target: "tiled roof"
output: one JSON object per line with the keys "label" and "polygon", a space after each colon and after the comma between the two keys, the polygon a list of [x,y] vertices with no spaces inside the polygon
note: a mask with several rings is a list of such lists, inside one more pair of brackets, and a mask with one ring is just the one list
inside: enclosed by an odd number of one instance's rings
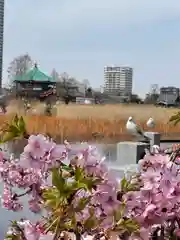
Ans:
{"label": "tiled roof", "polygon": [[32,69],[26,73],[22,75],[18,76],[15,77],[14,81],[25,82],[29,81],[46,82],[55,82],[53,78],[52,77],[47,75],[41,71],[39,69],[36,64],[33,69]]}

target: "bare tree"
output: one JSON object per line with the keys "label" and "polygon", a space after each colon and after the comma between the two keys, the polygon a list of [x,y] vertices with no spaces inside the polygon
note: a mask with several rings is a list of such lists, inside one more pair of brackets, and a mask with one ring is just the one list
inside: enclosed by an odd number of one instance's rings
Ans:
{"label": "bare tree", "polygon": [[33,63],[33,62],[30,56],[28,55],[30,54],[25,54],[21,55],[13,59],[13,60],[10,64],[7,71],[8,72],[9,84],[12,85],[13,81],[14,81],[16,76],[22,75],[26,72],[32,67]]}
{"label": "bare tree", "polygon": [[54,80],[57,82],[59,79],[59,74],[56,70],[55,68],[54,68],[51,73],[51,76],[53,79]]}
{"label": "bare tree", "polygon": [[159,97],[159,88],[158,84],[152,84],[150,88],[150,92],[147,94],[146,95],[144,102],[150,104],[155,104],[157,101]]}
{"label": "bare tree", "polygon": [[65,72],[60,75],[61,82],[62,80],[63,87],[65,91],[65,94],[68,95],[69,93],[69,75]]}

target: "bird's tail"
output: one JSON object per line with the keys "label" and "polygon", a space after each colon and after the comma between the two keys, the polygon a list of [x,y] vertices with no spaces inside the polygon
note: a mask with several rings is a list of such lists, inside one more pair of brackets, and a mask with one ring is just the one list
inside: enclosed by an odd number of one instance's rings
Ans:
{"label": "bird's tail", "polygon": [[143,133],[143,137],[147,140],[150,140],[150,138],[144,134]]}
{"label": "bird's tail", "polygon": [[145,140],[149,141],[151,139],[149,137],[145,135],[145,134],[141,129],[137,129],[138,134],[140,134]]}

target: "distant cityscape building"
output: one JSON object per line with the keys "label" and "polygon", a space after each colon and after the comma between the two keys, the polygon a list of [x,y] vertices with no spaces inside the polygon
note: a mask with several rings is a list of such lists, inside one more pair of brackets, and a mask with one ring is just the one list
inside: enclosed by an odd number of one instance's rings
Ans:
{"label": "distant cityscape building", "polygon": [[159,101],[163,101],[168,103],[171,104],[175,103],[179,97],[180,92],[179,88],[173,87],[174,86],[170,86],[168,87],[161,87],[160,90]]}
{"label": "distant cityscape building", "polygon": [[133,69],[130,67],[112,66],[105,66],[104,69],[104,91],[112,94],[127,95],[131,95],[132,93],[133,74]]}
{"label": "distant cityscape building", "polygon": [[0,89],[2,86],[2,76],[3,68],[2,70],[3,66],[3,42],[4,26],[4,0],[0,0]]}

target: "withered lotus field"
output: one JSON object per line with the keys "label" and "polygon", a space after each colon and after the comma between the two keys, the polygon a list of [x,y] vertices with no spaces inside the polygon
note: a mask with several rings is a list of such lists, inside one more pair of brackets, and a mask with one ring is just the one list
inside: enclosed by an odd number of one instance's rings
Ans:
{"label": "withered lotus field", "polygon": [[[58,139],[61,143],[65,139],[72,141],[94,141],[96,140],[104,142],[116,142],[122,140],[129,140],[133,138],[127,132],[125,126],[128,117],[133,116],[137,123],[141,125],[145,131],[149,131],[146,126],[146,122],[149,117],[154,117],[157,126],[152,130],[162,133],[162,138],[169,139],[180,139],[180,125],[174,126],[168,123],[169,118],[177,111],[177,109],[169,108],[162,108],[149,105],[124,105],[120,104],[116,105],[74,105],[69,105],[60,105],[56,106],[56,114],[51,117],[43,116],[43,114],[39,115],[33,115],[28,114],[25,118],[27,125],[27,129],[29,133],[39,133],[48,134],[54,138]],[[15,111],[10,110],[7,115],[0,115],[0,125],[11,119],[15,112]],[[23,115],[23,110],[18,112]],[[15,106],[13,109],[17,109]]]}

